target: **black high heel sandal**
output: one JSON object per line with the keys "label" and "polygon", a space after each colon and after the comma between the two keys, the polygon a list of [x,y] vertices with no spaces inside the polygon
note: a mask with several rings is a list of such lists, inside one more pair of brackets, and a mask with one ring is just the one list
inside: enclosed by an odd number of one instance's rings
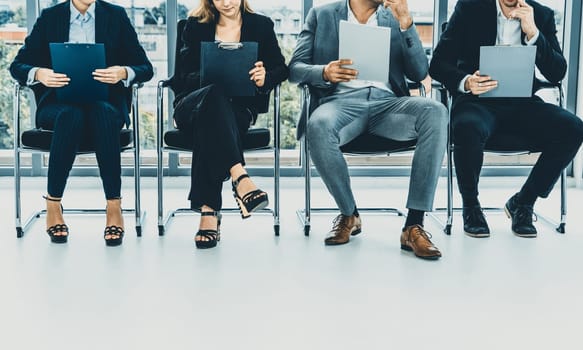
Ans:
{"label": "black high heel sandal", "polygon": [[242,179],[249,178],[249,174],[244,174],[239,176],[236,180],[232,182],[232,187],[233,195],[235,199],[240,210],[241,215],[244,220],[249,217],[251,213],[263,209],[268,206],[269,202],[267,193],[259,189],[251,191],[243,195],[242,197],[238,195],[237,191],[237,187]]}
{"label": "black high heel sandal", "polygon": [[[104,231],[104,238],[105,240],[106,246],[118,246],[122,244],[124,235],[124,230],[123,228],[118,226],[113,225],[111,226],[107,226]],[[105,238],[108,235],[112,236],[116,236],[118,237]]]}
{"label": "black high heel sandal", "polygon": [[[203,216],[217,216],[217,230],[211,230],[207,229],[203,230],[202,229],[197,232],[195,236],[195,244],[197,248],[201,249],[205,249],[212,248],[216,246],[218,241],[220,241],[220,227],[222,215],[216,211],[212,211],[208,212],[201,212],[200,215]],[[196,240],[196,237],[200,237],[206,240]]]}
{"label": "black high heel sandal", "polygon": [[[50,238],[52,243],[56,243],[60,244],[63,243],[67,243],[68,239],[69,231],[67,224],[57,224],[49,227],[46,231]],[[61,199],[50,198],[47,196],[41,196],[46,200],[56,202],[61,202]],[[54,235],[57,233],[66,233],[66,235]],[[61,212],[63,212],[63,208],[61,204]]]}
{"label": "black high heel sandal", "polygon": [[[105,240],[106,246],[117,246],[121,245],[123,241],[124,233],[125,233],[123,227],[118,226],[114,225],[109,225],[111,226],[106,226],[104,230],[104,240]],[[109,235],[109,236],[113,236],[115,237],[105,238],[105,237]],[[117,198],[114,198],[121,200],[121,197]]]}

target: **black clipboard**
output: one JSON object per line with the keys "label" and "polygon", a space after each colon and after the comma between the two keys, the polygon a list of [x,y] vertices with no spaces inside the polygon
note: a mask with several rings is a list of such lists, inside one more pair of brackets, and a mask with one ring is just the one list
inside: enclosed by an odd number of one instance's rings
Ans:
{"label": "black clipboard", "polygon": [[258,56],[258,42],[252,42],[228,43],[220,42],[201,42],[201,59],[200,82],[202,87],[212,84],[215,84],[224,89],[226,96],[234,97],[241,96],[252,96],[256,95],[256,85],[250,78],[249,71],[253,68]]}
{"label": "black clipboard", "polygon": [[98,101],[108,101],[108,85],[94,79],[92,74],[94,70],[106,68],[106,61],[104,44],[72,43],[49,43],[53,71],[57,73],[62,73],[67,75],[70,79],[69,85],[56,89],[57,101],[64,103],[90,103]]}

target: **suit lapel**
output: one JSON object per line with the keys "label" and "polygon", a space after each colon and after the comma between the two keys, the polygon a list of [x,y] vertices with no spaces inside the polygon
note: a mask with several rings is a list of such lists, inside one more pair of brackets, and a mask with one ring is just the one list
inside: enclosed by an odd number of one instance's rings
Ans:
{"label": "suit lapel", "polygon": [[57,21],[54,22],[55,28],[55,38],[54,42],[65,42],[69,41],[70,16],[71,16],[70,6],[70,1],[66,1],[68,2],[63,3],[61,12],[58,16]]}
{"label": "suit lapel", "polygon": [[[495,1],[499,0],[490,0],[486,7],[486,15],[482,17],[486,20],[485,28],[480,32],[484,33],[486,42],[484,43],[488,46],[496,45],[496,41],[498,32],[498,26],[497,7]],[[478,19],[481,15],[477,14]]]}
{"label": "suit lapel", "polygon": [[399,25],[392,15],[392,13],[388,10],[378,9],[378,24],[379,26],[391,28],[391,38],[390,61],[390,68],[388,80],[390,86],[395,93],[399,95],[405,93],[401,91],[403,87],[398,83],[403,79],[400,77],[395,77],[396,74],[401,76],[402,72],[397,73],[395,70],[400,61],[396,58],[403,54],[402,49],[400,33],[398,31]]}
{"label": "suit lapel", "polygon": [[95,39],[96,43],[105,43],[107,37],[107,32],[109,17],[106,12],[99,0],[95,1]]}
{"label": "suit lapel", "polygon": [[335,29],[334,33],[339,33],[339,23],[341,20],[345,20],[345,22],[348,18],[348,6],[347,2],[343,2],[338,4],[340,5],[336,8],[334,21]]}

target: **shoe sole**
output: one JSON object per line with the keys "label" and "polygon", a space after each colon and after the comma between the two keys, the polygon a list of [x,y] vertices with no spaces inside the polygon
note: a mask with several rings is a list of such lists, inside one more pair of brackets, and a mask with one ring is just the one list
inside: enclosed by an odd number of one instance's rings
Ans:
{"label": "shoe sole", "polygon": [[359,235],[362,231],[361,229],[358,229],[354,230],[351,234],[351,236],[355,236]]}
{"label": "shoe sole", "polygon": [[416,257],[426,260],[437,260],[442,257],[440,256],[422,256],[418,255],[414,252],[412,248],[406,245],[401,245],[401,249],[409,252],[413,252]]}
{"label": "shoe sole", "polygon": [[525,238],[536,238],[537,236],[537,234],[524,234],[513,231],[513,234],[518,237]]}
{"label": "shoe sole", "polygon": [[343,245],[348,243],[350,242],[349,240],[345,242],[328,242],[326,241],[324,242],[326,246],[334,246]]}
{"label": "shoe sole", "polygon": [[[518,237],[525,238],[535,238],[537,237],[537,233],[531,234],[525,234],[517,232],[513,230],[512,229],[513,234]],[[506,205],[504,207],[504,211],[509,219],[511,219],[511,215]]]}
{"label": "shoe sole", "polygon": [[490,237],[490,233],[471,233],[464,230],[465,235],[466,235],[473,238],[488,238]]}

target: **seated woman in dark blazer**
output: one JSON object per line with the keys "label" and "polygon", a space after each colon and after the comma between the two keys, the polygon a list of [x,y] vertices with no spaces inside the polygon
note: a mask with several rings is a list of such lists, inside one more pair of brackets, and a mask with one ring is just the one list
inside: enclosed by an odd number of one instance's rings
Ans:
{"label": "seated woman in dark blazer", "polygon": [[[47,231],[53,243],[65,243],[68,239],[69,229],[63,218],[60,203],[78,148],[84,138],[89,138],[93,142],[107,203],[107,215],[104,236],[107,246],[121,245],[124,232],[120,193],[121,188],[120,131],[124,124],[129,122],[129,107],[131,99],[130,83],[149,81],[153,75],[153,68],[140,44],[124,8],[99,0],[69,0],[44,10],[9,68],[12,76],[22,84],[29,85],[34,92],[37,104],[36,121],[37,127],[53,131],[48,168],[48,180],[46,200],[47,210]],[[48,43],[60,43],[65,42],[92,43],[104,43],[107,68],[95,70],[94,79],[109,85],[109,100],[85,104],[61,103],[57,100],[55,90],[68,84],[71,78],[53,71]]]}
{"label": "seated woman in dark blazer", "polygon": [[[178,129],[191,133],[194,141],[190,194],[191,208],[201,212],[201,219],[195,242],[198,248],[214,248],[220,239],[220,210],[222,206],[221,192],[224,179],[231,178],[233,194],[244,218],[268,205],[268,194],[258,189],[249,177],[244,167],[242,139],[257,116],[256,107],[267,102],[271,90],[288,77],[288,69],[277,42],[272,21],[267,17],[253,13],[246,0],[201,0],[200,5],[190,13],[182,35],[183,47],[178,57],[172,87],[176,95],[174,118]],[[200,59],[201,43],[209,41],[234,42],[250,41],[258,43],[258,61],[249,72],[250,79],[254,81],[257,88],[257,95],[253,97],[228,98],[217,85],[200,87]]]}

